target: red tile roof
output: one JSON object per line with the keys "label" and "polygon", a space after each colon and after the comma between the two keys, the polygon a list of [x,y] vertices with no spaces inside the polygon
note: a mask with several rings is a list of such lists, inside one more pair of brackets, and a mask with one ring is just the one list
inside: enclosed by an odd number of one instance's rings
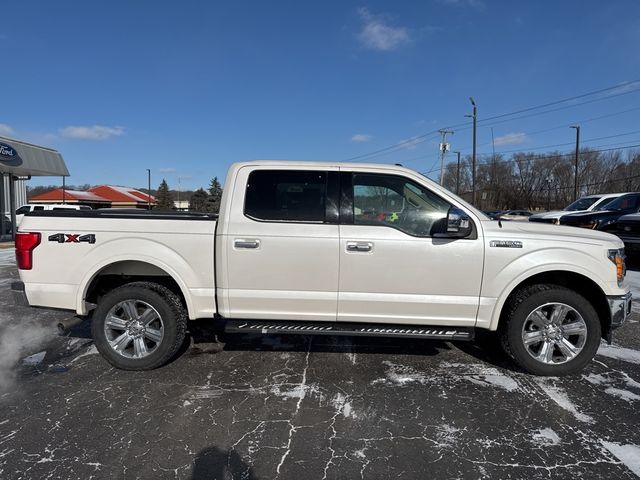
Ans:
{"label": "red tile roof", "polygon": [[[148,195],[132,188],[107,185],[99,185],[88,190],[98,195],[111,201],[120,203],[123,202],[129,203],[133,202],[138,203],[147,203],[148,199]],[[151,195],[151,201],[155,203],[155,198]]]}
{"label": "red tile roof", "polygon": [[[72,200],[90,202],[99,202],[108,203],[109,200],[89,191],[78,191],[65,189],[64,194],[64,198],[67,200]],[[63,190],[61,188],[40,194],[30,198],[30,202],[36,203],[39,201],[62,201],[63,197]]]}

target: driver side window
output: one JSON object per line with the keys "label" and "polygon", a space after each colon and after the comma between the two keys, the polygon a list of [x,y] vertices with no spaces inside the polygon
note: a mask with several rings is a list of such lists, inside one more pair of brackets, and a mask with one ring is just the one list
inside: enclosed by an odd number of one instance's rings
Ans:
{"label": "driver side window", "polygon": [[446,219],[450,204],[425,188],[405,178],[399,176],[378,174],[365,174],[353,173],[353,183],[354,225],[370,225],[391,227],[413,236],[429,237],[437,233],[446,233]]}

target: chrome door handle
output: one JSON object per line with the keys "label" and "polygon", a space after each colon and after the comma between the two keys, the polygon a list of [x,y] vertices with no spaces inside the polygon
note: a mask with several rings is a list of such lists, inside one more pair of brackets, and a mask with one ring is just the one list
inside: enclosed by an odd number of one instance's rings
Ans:
{"label": "chrome door handle", "polygon": [[373,243],[369,242],[347,242],[346,247],[347,251],[352,252],[368,252],[372,251],[373,247]]}
{"label": "chrome door handle", "polygon": [[234,246],[235,248],[248,249],[256,249],[258,248],[260,244],[260,240],[254,239],[249,240],[243,239],[238,239],[234,240]]}

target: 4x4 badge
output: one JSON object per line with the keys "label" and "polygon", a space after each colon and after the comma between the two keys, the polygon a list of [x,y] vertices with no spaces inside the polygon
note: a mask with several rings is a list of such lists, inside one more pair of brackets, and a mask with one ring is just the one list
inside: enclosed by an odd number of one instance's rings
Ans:
{"label": "4x4 badge", "polygon": [[72,234],[59,233],[48,236],[48,241],[52,242],[63,243],[87,243],[94,244],[96,241],[95,234],[87,234],[83,235],[77,234]]}

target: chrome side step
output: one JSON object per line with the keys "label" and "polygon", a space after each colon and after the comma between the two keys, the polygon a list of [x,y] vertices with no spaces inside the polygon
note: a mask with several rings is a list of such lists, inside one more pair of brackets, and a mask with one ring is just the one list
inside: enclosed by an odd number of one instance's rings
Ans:
{"label": "chrome side step", "polygon": [[358,323],[318,322],[283,321],[248,320],[227,320],[224,331],[228,333],[267,334],[297,334],[387,337],[415,338],[445,340],[469,341],[474,339],[474,329],[469,327],[449,327],[433,326],[429,327],[410,325],[368,324]]}

